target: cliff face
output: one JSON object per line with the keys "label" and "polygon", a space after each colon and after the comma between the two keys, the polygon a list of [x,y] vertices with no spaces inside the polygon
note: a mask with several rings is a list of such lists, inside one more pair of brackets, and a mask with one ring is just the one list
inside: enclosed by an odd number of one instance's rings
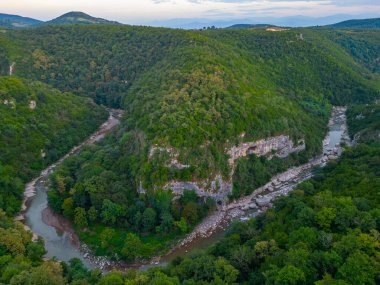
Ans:
{"label": "cliff face", "polygon": [[269,155],[268,157],[270,160],[273,156],[284,157],[288,156],[290,153],[299,152],[305,150],[305,143],[303,139],[298,141],[297,147],[293,142],[289,136],[281,135],[279,136],[273,137],[252,142],[246,142],[234,147],[227,151],[230,156],[229,162],[231,166],[234,165],[235,160],[241,157],[253,154],[260,156]]}
{"label": "cliff face", "polygon": [[[303,139],[298,141],[296,146],[289,136],[283,135],[278,136],[251,142],[246,142],[226,150],[226,152],[230,157],[229,162],[231,170],[228,181],[224,181],[220,175],[217,175],[212,179],[194,182],[188,181],[169,181],[164,187],[164,189],[171,189],[175,195],[181,195],[185,189],[193,190],[201,197],[211,197],[218,201],[222,201],[232,192],[232,179],[235,169],[235,161],[239,158],[254,154],[258,156],[266,156],[270,159],[275,156],[280,157],[285,157],[292,153],[303,151],[305,148],[305,143]],[[172,148],[164,148],[156,146],[152,146],[150,153],[150,157],[152,157],[156,151],[164,151],[168,153],[170,158],[168,167],[175,167],[181,169],[190,166],[188,165],[184,165],[178,162],[178,151]]]}

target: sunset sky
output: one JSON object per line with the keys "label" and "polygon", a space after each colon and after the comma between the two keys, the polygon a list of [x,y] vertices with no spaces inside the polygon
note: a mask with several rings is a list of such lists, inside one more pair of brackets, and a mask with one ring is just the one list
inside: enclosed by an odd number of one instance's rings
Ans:
{"label": "sunset sky", "polygon": [[368,16],[380,16],[380,0],[265,0],[106,0],[1,0],[1,13],[16,14],[44,20],[49,20],[69,11],[82,11],[95,16],[132,24],[145,24],[156,20],[159,21],[182,18],[207,19],[224,19],[263,18],[268,17],[275,18],[295,16],[323,17],[338,14]]}

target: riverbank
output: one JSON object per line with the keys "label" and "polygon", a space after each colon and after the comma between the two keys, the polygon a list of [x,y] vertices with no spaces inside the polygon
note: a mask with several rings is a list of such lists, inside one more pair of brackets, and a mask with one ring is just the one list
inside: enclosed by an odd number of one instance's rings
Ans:
{"label": "riverbank", "polygon": [[334,107],[328,125],[329,129],[328,133],[323,141],[323,153],[318,157],[312,159],[307,163],[298,167],[294,167],[282,173],[275,176],[265,185],[256,189],[252,194],[241,198],[221,207],[201,222],[200,224],[166,255],[161,258],[160,262],[165,262],[177,256],[177,252],[185,252],[189,251],[193,248],[192,244],[197,244],[203,239],[212,238],[213,235],[218,234],[226,228],[235,219],[245,220],[255,216],[265,211],[272,206],[272,201],[279,196],[287,195],[292,190],[300,183],[312,177],[312,171],[315,166],[324,166],[329,161],[338,158],[341,154],[343,150],[341,143],[350,144],[346,121],[346,107]]}
{"label": "riverbank", "polygon": [[342,107],[337,107],[333,109],[331,118],[329,122],[329,132],[323,142],[323,154],[298,167],[294,167],[273,177],[267,184],[257,189],[251,194],[230,203],[219,208],[205,219],[189,234],[175,246],[166,255],[130,264],[123,262],[112,261],[105,257],[100,257],[93,255],[90,249],[84,244],[80,243],[79,238],[72,227],[71,222],[63,217],[54,213],[50,209],[47,204],[47,188],[45,184],[48,179],[49,174],[67,158],[79,152],[82,147],[100,140],[119,123],[118,117],[122,114],[111,110],[109,119],[93,135],[80,145],[75,147],[61,159],[41,172],[40,176],[26,185],[24,196],[23,210],[17,218],[25,223],[26,227],[30,228],[33,233],[44,238],[49,258],[55,256],[60,260],[67,261],[74,257],[81,259],[87,267],[108,271],[113,269],[124,270],[132,268],[141,269],[164,264],[176,256],[181,255],[196,248],[207,246],[221,238],[225,230],[232,221],[239,219],[244,220],[257,215],[271,207],[273,199],[282,195],[286,195],[300,183],[312,177],[312,169],[316,166],[324,166],[329,160],[338,158],[342,152],[341,141],[349,142],[347,130],[345,113],[346,109]]}
{"label": "riverbank", "polygon": [[120,122],[119,120],[122,114],[123,110],[108,109],[109,113],[108,120],[101,125],[97,131],[80,144],[74,147],[63,157],[42,171],[38,177],[26,184],[21,213],[14,219],[24,223],[25,228],[29,230],[33,233],[33,239],[35,240],[40,236],[45,240],[45,247],[47,251],[46,258],[56,257],[60,260],[67,261],[74,257],[79,258],[89,267],[97,266],[82,256],[86,253],[81,250],[79,238],[72,227],[71,222],[63,217],[55,213],[48,207],[47,196],[47,189],[46,184],[51,173],[67,158],[77,153],[86,145],[92,144],[100,140],[109,132],[117,126]]}

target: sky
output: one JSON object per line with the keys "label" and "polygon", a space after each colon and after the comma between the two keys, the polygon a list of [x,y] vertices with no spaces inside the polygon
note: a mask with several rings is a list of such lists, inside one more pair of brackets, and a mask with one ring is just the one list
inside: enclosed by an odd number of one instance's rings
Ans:
{"label": "sky", "polygon": [[342,19],[357,16],[357,18],[380,17],[380,0],[0,0],[0,13],[15,14],[45,20],[49,20],[69,11],[82,11],[91,15],[121,22],[127,24],[152,24],[163,25],[176,22],[180,19],[189,21],[212,22],[220,23],[225,21],[232,22],[261,22],[266,19],[271,20],[278,18],[287,18],[297,16],[319,18],[336,15],[340,15]]}

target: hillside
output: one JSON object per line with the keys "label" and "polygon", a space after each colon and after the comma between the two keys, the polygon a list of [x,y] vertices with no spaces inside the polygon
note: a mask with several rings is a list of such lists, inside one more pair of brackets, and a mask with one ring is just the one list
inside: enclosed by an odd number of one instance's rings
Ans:
{"label": "hillside", "polygon": [[24,17],[16,15],[4,14],[0,13],[0,26],[1,28],[14,29],[18,29],[30,27],[38,25],[42,23],[42,21],[26,17]]}
{"label": "hillside", "polygon": [[[224,284],[228,285],[239,284],[378,284],[380,280],[378,259],[379,245],[378,236],[380,215],[378,190],[380,186],[379,173],[379,141],[371,143],[363,140],[363,144],[347,150],[339,160],[332,162],[318,173],[316,177],[303,183],[287,197],[280,197],[267,212],[247,222],[237,222],[228,229],[224,238],[206,251],[200,251],[176,258],[166,267],[156,267],[140,271],[131,269],[124,273],[115,271],[102,275],[96,270],[87,270],[79,260],[72,260],[69,264],[50,261],[42,262],[42,256],[44,252],[42,242],[32,243],[30,234],[27,234],[21,225],[15,224],[0,211],[0,245],[2,245],[2,263],[0,273],[5,284],[115,284],[166,284],[170,285],[189,284]],[[125,252],[134,251],[139,244],[139,240],[134,238],[125,241]],[[108,230],[108,235],[104,235],[102,243],[114,243],[114,232]],[[365,130],[367,121],[362,119],[360,127]],[[25,266],[20,266],[20,258]]]}
{"label": "hillside", "polygon": [[49,21],[43,23],[43,25],[54,25],[75,24],[103,24],[120,25],[120,23],[114,21],[110,21],[100,18],[96,18],[82,12],[76,12],[72,11],[74,12],[69,12]]}
{"label": "hillside", "polygon": [[380,28],[380,18],[373,18],[373,19],[353,20],[344,21],[342,22],[331,25],[329,27],[335,28],[352,29],[376,29]]}
{"label": "hillside", "polygon": [[233,25],[228,27],[225,29],[229,29],[246,28],[264,28],[271,27],[274,25],[264,24],[235,24]]}
{"label": "hillside", "polygon": [[[125,237],[138,237],[141,241],[137,257],[125,252],[121,258],[129,260],[153,255],[165,250],[170,241],[186,233],[200,221],[215,204],[214,200],[198,198],[195,193],[206,192],[221,203],[231,197],[235,158],[231,161],[228,151],[240,145],[270,138],[280,144],[280,139],[285,138],[286,147],[302,150],[277,155],[275,147],[260,155],[259,171],[250,174],[259,185],[267,182],[269,176],[293,165],[303,163],[320,152],[332,104],[343,105],[371,102],[380,96],[376,76],[369,68],[369,60],[363,61],[359,55],[369,51],[374,59],[377,52],[376,38],[362,44],[361,39],[371,39],[368,35],[342,33],[341,38],[355,43],[360,41],[356,53],[352,53],[339,41],[334,40],[334,33],[341,32],[327,29],[292,29],[279,32],[251,29],[231,29],[200,31],[190,31],[143,27],[78,25],[80,26],[51,26],[25,31],[10,31],[1,36],[6,62],[16,62],[15,74],[35,80],[40,80],[63,91],[69,91],[81,96],[90,96],[98,103],[114,107],[124,107],[125,113],[121,128],[97,145],[91,146],[62,165],[52,179],[54,191],[49,194],[50,202],[55,210],[74,220],[76,207],[91,216],[86,222],[91,231],[80,232],[81,236],[97,253],[110,255],[123,250]],[[112,247],[99,244],[100,237],[108,234],[109,226],[116,232]],[[176,187],[177,194],[193,188],[182,201],[171,202],[175,194],[167,190]],[[240,156],[239,169],[247,169],[252,160]],[[266,163],[266,157],[273,155],[272,163]]]}
{"label": "hillside", "polygon": [[44,167],[58,159],[75,145],[85,138],[107,117],[107,113],[101,108],[93,104],[89,99],[77,97],[67,93],[62,93],[50,87],[38,82],[33,82],[11,77],[0,77],[0,150],[1,154],[0,161],[0,208],[4,209],[8,215],[13,215],[19,211],[24,185],[30,179],[38,174]]}
{"label": "hillside", "polygon": [[46,25],[59,25],[82,24],[94,24],[101,25],[105,24],[108,25],[122,25],[115,21],[110,21],[105,19],[93,17],[85,13],[81,12],[77,12],[73,11],[64,14],[54,19],[47,21],[42,21],[31,18],[8,14],[0,14],[0,28],[13,29],[23,29],[32,27],[36,27]]}

